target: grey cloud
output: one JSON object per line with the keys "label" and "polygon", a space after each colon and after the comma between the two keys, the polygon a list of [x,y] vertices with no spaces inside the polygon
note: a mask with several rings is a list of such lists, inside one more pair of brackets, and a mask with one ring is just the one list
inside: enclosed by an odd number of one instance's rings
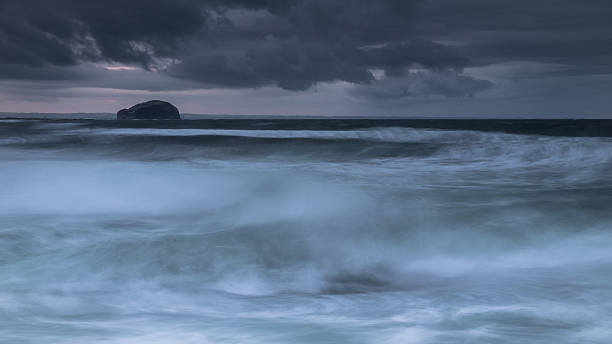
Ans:
{"label": "grey cloud", "polygon": [[[472,0],[466,1],[444,0],[419,1],[417,10],[418,32],[434,39],[443,39],[461,47],[462,51],[469,57],[472,65],[486,66],[491,64],[518,61],[527,61],[545,64],[562,64],[568,75],[583,74],[607,74],[612,72],[612,19],[612,2],[605,0],[558,0],[540,1],[520,0],[508,1]],[[539,77],[544,76],[537,73],[531,76]],[[540,74],[547,74],[545,70]]]}
{"label": "grey cloud", "polygon": [[368,70],[350,63],[334,50],[333,46],[328,45],[317,42],[303,42],[296,37],[284,39],[269,36],[259,40],[255,46],[238,56],[224,56],[220,55],[204,56],[194,56],[169,69],[169,74],[174,76],[236,87],[255,87],[271,84],[275,84],[282,88],[290,90],[304,90],[318,82],[341,80],[357,83],[366,83],[372,80],[373,76]]}
{"label": "grey cloud", "polygon": [[[501,62],[524,61],[563,65],[552,73],[544,70],[540,74],[573,75],[612,73],[612,23],[612,2],[605,0],[496,1],[484,0],[389,0],[373,1],[351,0],[118,0],[95,1],[69,0],[0,0],[0,79],[83,80],[100,87],[131,88],[138,84],[105,71],[82,68],[85,64],[96,62],[137,65],[161,76],[153,88],[162,89],[177,87],[221,87],[248,88],[274,85],[287,90],[305,90],[320,82],[343,81],[358,84],[359,93],[374,99],[428,95],[453,97],[470,96],[491,86],[490,82],[463,75],[463,68],[470,66],[485,66]],[[381,80],[373,80],[373,70],[383,70],[386,77]],[[537,71],[532,76],[541,77]]]}
{"label": "grey cloud", "polygon": [[91,77],[80,68],[75,67],[48,65],[42,66],[34,66],[12,63],[0,63],[0,79],[27,80],[67,80],[71,81],[87,79]]}
{"label": "grey cloud", "polygon": [[[372,80],[369,58],[376,65],[390,63],[402,67],[402,61],[383,56],[391,49],[376,49],[377,54],[366,54],[359,48],[363,45],[383,43],[404,38],[413,1],[391,0],[378,2],[362,1],[351,3],[335,0],[251,1],[229,0],[224,1],[170,0],[97,1],[57,0],[49,10],[43,0],[4,1],[0,4],[6,25],[2,29],[6,51],[0,60],[14,64],[23,64],[41,69],[41,76],[51,66],[69,66],[87,62],[103,61],[138,64],[147,69],[165,69],[166,64],[180,63],[166,70],[168,75],[198,81],[204,84],[231,87],[256,87],[266,85],[275,85],[290,90],[304,90],[319,82],[339,80],[358,83],[366,83]],[[233,23],[229,13],[241,9],[246,17],[258,11],[267,13],[271,32],[246,30]],[[28,78],[35,73],[27,72]]]}
{"label": "grey cloud", "polygon": [[205,52],[186,58],[180,63],[168,69],[168,73],[176,77],[233,87],[255,87],[272,84],[288,90],[304,90],[319,82],[339,80],[360,84],[368,84],[373,80],[372,69],[382,69],[389,75],[399,74],[410,66],[424,67],[433,70],[451,70],[460,71],[467,63],[467,59],[457,51],[436,43],[418,40],[364,48],[338,43],[315,41],[303,41],[297,37],[283,38],[268,36],[256,41],[252,47],[236,55],[224,55]]}
{"label": "grey cloud", "polygon": [[406,42],[402,42],[389,44],[379,47],[361,49],[354,54],[365,67],[383,69],[388,75],[399,74],[404,70],[406,66],[416,65],[434,70],[452,69],[456,70],[460,70],[467,65],[468,59],[459,52],[459,51],[434,42],[422,40],[413,40]]}
{"label": "grey cloud", "polygon": [[128,1],[113,0],[99,1],[58,0],[51,3],[43,0],[25,0],[19,1],[5,0],[0,3],[0,43],[3,51],[0,57],[0,61],[40,66],[45,64],[60,65],[74,65],[85,60],[107,60],[129,63],[138,63],[145,66],[150,65],[155,58],[174,57],[176,52],[182,45],[185,36],[196,33],[203,27],[204,17],[197,2],[189,0],[159,1],[132,0]]}
{"label": "grey cloud", "polygon": [[506,1],[474,0],[457,1],[453,0],[428,0],[417,2],[417,13],[422,20],[418,24],[424,31],[448,34],[461,31],[514,32],[532,32],[539,31],[544,33],[549,32],[601,29],[607,30],[611,26],[609,18],[612,13],[612,3],[607,0],[551,0],[543,1],[521,0]]}
{"label": "grey cloud", "polygon": [[410,72],[400,76],[386,77],[377,81],[370,87],[357,86],[352,92],[354,95],[361,96],[376,100],[396,100],[404,98],[441,96],[450,97],[470,97],[493,86],[491,82],[486,80],[478,79],[451,71],[433,72],[417,71],[419,72]]}

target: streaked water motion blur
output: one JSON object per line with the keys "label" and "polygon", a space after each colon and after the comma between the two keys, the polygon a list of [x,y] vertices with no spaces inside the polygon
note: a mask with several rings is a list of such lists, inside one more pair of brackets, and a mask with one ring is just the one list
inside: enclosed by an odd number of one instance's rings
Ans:
{"label": "streaked water motion blur", "polygon": [[189,127],[189,120],[177,127],[110,125],[102,121],[0,120],[0,343],[609,343],[612,333],[612,141],[609,137],[552,136],[488,131],[446,130],[387,126],[298,130],[255,128]]}

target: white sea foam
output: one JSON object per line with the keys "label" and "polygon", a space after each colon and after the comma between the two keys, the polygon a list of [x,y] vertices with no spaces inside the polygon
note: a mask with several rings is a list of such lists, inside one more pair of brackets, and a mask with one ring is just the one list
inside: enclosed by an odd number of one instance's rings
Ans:
{"label": "white sea foam", "polygon": [[[568,138],[436,130],[378,129],[339,132],[192,131],[194,136],[209,135],[333,139],[323,145],[269,146],[237,141],[231,150],[197,141],[162,144],[137,138],[178,135],[173,131],[100,129],[89,131],[69,127],[21,133],[20,138],[4,134],[0,158],[0,338],[8,342],[213,343],[311,343],[315,342],[428,343],[459,342],[606,343],[612,312],[610,266],[612,179],[612,143],[606,138]],[[355,139],[348,148],[336,140]],[[360,152],[374,147],[380,150],[366,156]],[[389,143],[417,143],[415,153],[413,145],[385,145]],[[73,142],[56,140],[77,135]]]}

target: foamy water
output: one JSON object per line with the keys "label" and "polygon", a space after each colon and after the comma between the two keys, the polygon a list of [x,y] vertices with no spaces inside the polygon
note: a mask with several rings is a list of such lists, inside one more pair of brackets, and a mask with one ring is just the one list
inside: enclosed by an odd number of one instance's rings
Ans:
{"label": "foamy water", "polygon": [[575,138],[407,128],[378,128],[351,130],[262,130],[107,128],[71,123],[0,121],[0,343],[608,343],[612,335],[612,144],[611,138]]}

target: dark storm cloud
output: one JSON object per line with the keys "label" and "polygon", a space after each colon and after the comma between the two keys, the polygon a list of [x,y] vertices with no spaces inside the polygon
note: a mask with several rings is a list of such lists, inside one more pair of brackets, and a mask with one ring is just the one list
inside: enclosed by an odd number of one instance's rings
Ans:
{"label": "dark storm cloud", "polygon": [[365,66],[384,70],[387,75],[400,74],[405,66],[415,65],[434,70],[452,69],[456,70],[460,70],[468,64],[468,59],[455,49],[449,48],[440,44],[423,40],[413,40],[406,42],[395,42],[380,47],[360,49],[354,56]]}
{"label": "dark storm cloud", "polygon": [[416,65],[435,70],[453,69],[460,70],[466,63],[466,59],[453,50],[435,43],[420,41],[408,42],[377,47],[361,48],[345,44],[335,44],[316,40],[304,41],[294,36],[289,38],[278,38],[271,35],[256,41],[255,45],[237,56],[202,53],[188,58],[167,70],[170,74],[178,77],[238,87],[254,87],[272,84],[291,90],[304,90],[319,82],[338,80],[359,84],[369,84],[375,79],[369,69],[382,69],[388,75],[401,74],[406,66]]}
{"label": "dark storm cloud", "polygon": [[[139,64],[148,69],[163,69],[167,65],[180,60],[179,65],[169,71],[171,75],[197,80],[209,84],[224,86],[253,87],[272,84],[291,90],[305,89],[317,82],[339,80],[354,82],[369,82],[373,77],[362,63],[353,63],[350,55],[359,54],[358,45],[383,42],[391,34],[402,31],[409,6],[407,1],[369,2],[356,2],[353,7],[342,1],[203,1],[191,0],[169,1],[94,1],[59,0],[53,2],[29,0],[21,1],[4,0],[0,4],[2,24],[0,46],[3,51],[0,62],[41,68],[41,79],[46,77],[49,66],[70,66],[85,62],[107,61]],[[227,13],[241,9],[247,18],[253,10],[266,11],[277,30],[253,35],[239,30],[239,24],[229,19]],[[18,77],[17,72],[23,68],[2,72],[4,78]],[[239,49],[232,54],[223,53],[233,46]],[[24,77],[31,78],[32,72],[28,69]]]}
{"label": "dark storm cloud", "polygon": [[506,1],[498,0],[467,0],[463,1],[449,0],[429,0],[418,2],[418,10],[423,20],[419,25],[429,31],[435,30],[439,33],[451,33],[459,31],[478,31],[501,32],[505,31],[520,32],[532,32],[539,31],[543,33],[569,30],[610,29],[610,16],[612,9],[612,4],[607,0],[549,0],[543,1],[521,0]]}
{"label": "dark storm cloud", "polygon": [[435,72],[407,72],[400,76],[394,76],[380,80],[375,81],[373,84],[366,87],[361,86],[352,91],[354,94],[377,100],[402,99],[402,98],[442,96],[447,97],[470,97],[491,87],[492,83],[486,80],[480,80],[451,71]]}
{"label": "dark storm cloud", "polygon": [[2,48],[1,61],[31,65],[73,65],[83,61],[95,61],[106,60],[129,63],[139,63],[145,66],[150,66],[156,58],[173,58],[182,45],[183,38],[200,30],[204,22],[203,14],[196,2],[183,0],[161,1],[132,0],[128,1],[113,0],[95,1],[57,0],[52,2],[41,0],[23,0],[19,1],[5,0],[0,3],[0,43]]}
{"label": "dark storm cloud", "polygon": [[[532,77],[547,74],[581,75],[586,74],[611,73],[612,41],[612,2],[605,0],[494,1],[488,0],[380,0],[117,0],[95,1],[69,0],[0,0],[0,79],[77,80],[100,80],[100,87],[108,87],[108,78],[79,67],[89,63],[116,63],[132,65],[167,76],[158,80],[182,79],[194,87],[258,87],[273,85],[289,90],[305,90],[320,82],[343,81],[359,85],[355,93],[379,99],[440,95],[450,97],[472,96],[492,86],[491,82],[474,78],[464,72],[466,67],[517,61],[559,65],[552,71],[532,72]],[[174,87],[176,83],[170,83],[157,89]],[[125,88],[118,79],[115,88]]]}
{"label": "dark storm cloud", "polygon": [[192,79],[219,84],[238,87],[255,87],[270,84],[276,84],[282,88],[290,90],[305,90],[317,82],[339,80],[343,80],[355,83],[367,83],[373,79],[371,73],[365,69],[350,63],[336,54],[333,47],[313,41],[309,42],[303,42],[296,37],[284,39],[268,36],[258,41],[256,45],[239,56],[212,55],[208,56],[194,56],[169,69],[170,74],[188,79]]}
{"label": "dark storm cloud", "polygon": [[[248,13],[240,16],[235,13],[227,15],[228,22],[209,26],[208,34],[219,41],[216,45],[203,43],[196,53],[186,56],[177,64],[168,69],[168,73],[173,76],[233,87],[256,87],[266,85],[274,85],[291,90],[304,90],[317,83],[338,80],[359,84],[370,84],[374,79],[371,69],[382,69],[388,75],[399,73],[409,66],[417,66],[438,70],[451,69],[459,71],[468,63],[468,59],[455,49],[413,37],[413,1],[353,1],[331,1],[303,0],[261,7],[251,4],[250,9],[265,9],[267,16],[260,15],[254,26],[243,25]],[[224,47],[231,46],[232,39],[241,42],[241,49],[220,53]],[[268,32],[261,31],[256,27],[267,27],[273,29]],[[241,36],[251,37],[249,41],[240,40]],[[256,32],[261,36],[250,36]]]}
{"label": "dark storm cloud", "polygon": [[451,0],[432,0],[419,2],[419,32],[430,37],[442,38],[460,45],[463,52],[469,56],[473,64],[485,65],[510,61],[529,61],[547,64],[563,64],[562,70],[570,74],[612,74],[612,0],[554,0],[540,1],[524,0],[502,1],[480,0],[459,1]]}

